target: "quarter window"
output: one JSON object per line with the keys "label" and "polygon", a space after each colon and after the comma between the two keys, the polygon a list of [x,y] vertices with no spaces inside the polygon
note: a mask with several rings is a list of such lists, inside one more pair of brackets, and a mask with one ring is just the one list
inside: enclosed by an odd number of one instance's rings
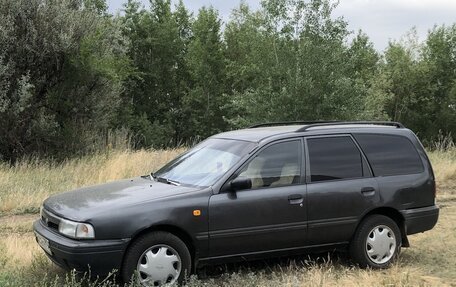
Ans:
{"label": "quarter window", "polygon": [[384,176],[410,174],[419,173],[424,170],[420,157],[410,140],[402,136],[373,134],[356,134],[354,135],[367,157],[373,170],[375,176]]}
{"label": "quarter window", "polygon": [[363,177],[363,163],[361,153],[350,137],[346,136],[340,136],[338,137],[333,137],[313,138],[307,139],[307,144],[309,152],[310,174],[311,182],[330,180],[357,178]]}
{"label": "quarter window", "polygon": [[243,168],[239,175],[240,176],[250,178],[252,181],[252,189],[267,187],[283,186],[300,183],[300,177],[301,171],[300,167],[301,159],[301,141],[291,141],[274,144],[266,148],[257,154],[254,159],[252,159],[248,165]]}

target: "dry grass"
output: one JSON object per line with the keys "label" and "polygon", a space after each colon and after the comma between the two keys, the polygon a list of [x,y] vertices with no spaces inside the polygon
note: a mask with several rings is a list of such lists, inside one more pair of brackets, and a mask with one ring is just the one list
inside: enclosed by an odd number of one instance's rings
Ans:
{"label": "dry grass", "polygon": [[[439,196],[443,199],[448,196],[454,195],[456,184],[456,147],[446,150],[439,150],[433,151],[428,154],[433,166],[436,178]],[[450,192],[450,194],[447,193]]]}
{"label": "dry grass", "polygon": [[185,149],[175,149],[159,151],[117,151],[107,154],[102,154],[64,162],[60,164],[41,162],[34,160],[24,160],[12,167],[5,164],[0,165],[0,215],[11,214],[36,213],[42,201],[53,194],[74,189],[79,187],[96,184],[123,178],[133,177],[149,173],[157,169],[183,151]]}
{"label": "dry grass", "polygon": [[33,233],[30,232],[25,234],[14,234],[8,235],[2,232],[2,236],[0,240],[0,245],[3,246],[6,257],[8,258],[7,263],[12,265],[16,267],[26,267],[30,265],[37,254],[41,254],[41,251],[39,247],[36,243]]}
{"label": "dry grass", "polygon": [[[83,186],[145,174],[156,169],[185,150],[183,149],[162,151],[120,151],[64,162],[60,164],[44,163],[32,160],[23,161],[13,167],[0,164],[0,233],[0,286],[81,286],[77,281],[58,279],[54,276],[66,276],[58,268],[52,265],[34,241],[31,224],[42,201],[50,195]],[[421,234],[410,236],[411,248],[403,249],[400,260],[392,268],[380,271],[364,270],[350,266],[348,260],[332,255],[330,261],[308,257],[295,258],[298,263],[291,263],[281,260],[258,264],[254,263],[234,265],[223,273],[208,279],[192,279],[188,286],[375,286],[456,286],[456,147],[448,150],[438,150],[429,153],[436,175],[438,186],[438,201],[441,208],[441,215],[437,226],[431,231]],[[87,283],[83,286],[92,286],[97,284]]]}

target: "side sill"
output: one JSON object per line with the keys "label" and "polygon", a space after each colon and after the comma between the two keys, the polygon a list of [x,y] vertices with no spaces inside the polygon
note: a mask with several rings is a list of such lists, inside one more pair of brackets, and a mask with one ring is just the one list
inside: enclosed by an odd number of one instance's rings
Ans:
{"label": "side sill", "polygon": [[222,263],[227,263],[243,261],[251,261],[261,259],[279,257],[283,257],[292,256],[315,252],[320,252],[337,250],[344,249],[348,246],[349,242],[340,242],[338,243],[332,243],[317,245],[305,246],[271,250],[226,255],[211,257],[199,258],[197,263],[199,267],[201,266]]}

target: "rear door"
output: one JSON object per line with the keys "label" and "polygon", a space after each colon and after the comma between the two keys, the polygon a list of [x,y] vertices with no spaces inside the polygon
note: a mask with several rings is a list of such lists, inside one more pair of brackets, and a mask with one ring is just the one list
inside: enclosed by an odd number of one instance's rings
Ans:
{"label": "rear door", "polygon": [[366,211],[377,205],[380,199],[377,182],[373,177],[365,158],[351,135],[331,135],[331,136],[306,137],[307,186],[308,196],[307,201],[309,233],[308,240],[310,245],[314,245],[343,242],[349,241],[356,228],[359,219]]}
{"label": "rear door", "polygon": [[302,246],[306,244],[307,221],[306,200],[306,187],[302,176],[303,166],[303,146],[302,139],[295,139],[273,143],[259,151],[234,174],[232,178],[239,176],[247,177],[252,180],[252,188],[235,192],[224,192],[211,196],[209,204],[209,220],[210,256],[214,257],[252,253]]}
{"label": "rear door", "polygon": [[357,133],[353,135],[368,158],[374,174],[378,182],[386,205],[402,210],[434,205],[435,195],[435,183],[434,178],[430,164],[424,151],[418,142],[414,145],[410,139],[404,136],[388,134],[369,134]]}

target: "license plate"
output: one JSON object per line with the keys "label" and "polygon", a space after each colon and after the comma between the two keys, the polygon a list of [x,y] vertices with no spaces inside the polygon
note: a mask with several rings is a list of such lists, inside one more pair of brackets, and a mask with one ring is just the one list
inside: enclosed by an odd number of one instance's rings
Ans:
{"label": "license plate", "polygon": [[36,240],[37,242],[44,251],[51,255],[52,255],[52,253],[49,247],[49,241],[45,238],[39,234],[35,232]]}

